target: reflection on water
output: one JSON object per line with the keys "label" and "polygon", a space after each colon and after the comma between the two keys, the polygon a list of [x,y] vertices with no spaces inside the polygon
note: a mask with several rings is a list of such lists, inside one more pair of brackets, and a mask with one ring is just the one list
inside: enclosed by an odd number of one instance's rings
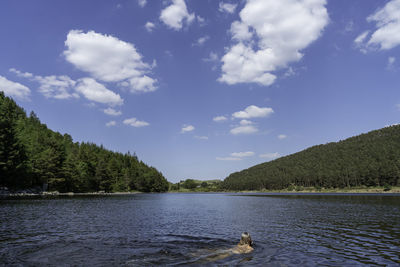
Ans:
{"label": "reflection on water", "polygon": [[[138,266],[161,265],[265,265],[269,266],[302,265],[325,265],[334,266],[367,264],[400,265],[400,196],[368,196],[331,195],[327,196],[294,195],[192,194],[141,194],[129,196],[101,197],[81,197],[26,200],[0,200],[0,265],[93,265],[108,266],[117,265]],[[243,231],[249,231],[255,243],[255,252],[241,255],[233,254],[229,250],[236,245]]]}

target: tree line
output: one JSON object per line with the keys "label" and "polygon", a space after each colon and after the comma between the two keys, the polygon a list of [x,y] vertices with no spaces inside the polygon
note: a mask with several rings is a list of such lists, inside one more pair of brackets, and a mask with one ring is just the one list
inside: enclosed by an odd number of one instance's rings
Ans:
{"label": "tree line", "polygon": [[103,147],[92,143],[74,142],[69,134],[62,134],[48,129],[32,111],[28,117],[25,111],[15,103],[13,99],[5,96],[3,92],[0,92],[0,186],[16,189],[32,188],[46,186],[50,191],[69,192],[86,192],[103,191],[108,192],[123,191],[162,192],[167,191],[169,184],[162,174],[156,169],[147,165],[138,159],[136,155],[128,153],[124,154],[107,150]]}
{"label": "tree line", "polygon": [[225,190],[278,190],[296,187],[337,188],[369,186],[393,186],[400,185],[400,125],[394,125],[334,143],[314,146],[303,151],[268,162],[231,174],[223,181],[221,188]]}

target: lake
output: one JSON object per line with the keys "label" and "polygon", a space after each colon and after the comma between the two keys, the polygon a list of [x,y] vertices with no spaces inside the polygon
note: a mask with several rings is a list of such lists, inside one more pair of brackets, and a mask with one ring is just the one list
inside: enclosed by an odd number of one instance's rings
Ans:
{"label": "lake", "polygon": [[[311,266],[320,265],[335,266],[373,264],[398,266],[400,262],[400,195],[333,195],[227,194],[167,194],[138,194],[121,196],[61,197],[52,199],[0,200],[0,265],[42,266],[47,265],[112,266],[187,265],[222,265]],[[256,249],[250,254],[230,254],[228,250],[236,245],[243,231],[250,232]]]}

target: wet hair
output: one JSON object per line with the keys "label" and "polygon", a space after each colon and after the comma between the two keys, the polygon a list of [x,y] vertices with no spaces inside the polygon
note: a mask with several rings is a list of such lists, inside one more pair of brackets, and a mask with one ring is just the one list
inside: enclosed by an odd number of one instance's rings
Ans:
{"label": "wet hair", "polygon": [[249,233],[247,232],[243,232],[241,236],[241,238],[239,244],[240,245],[246,245],[253,246],[253,242]]}

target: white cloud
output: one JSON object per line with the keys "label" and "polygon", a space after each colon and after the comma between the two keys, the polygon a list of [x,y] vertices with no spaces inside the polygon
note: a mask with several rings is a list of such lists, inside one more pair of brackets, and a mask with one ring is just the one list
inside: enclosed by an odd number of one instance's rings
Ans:
{"label": "white cloud", "polygon": [[307,47],[320,36],[329,19],[326,7],[326,0],[306,0],[302,1],[290,0],[248,0],[245,6],[240,13],[240,21],[233,22],[231,28],[232,37],[237,43],[230,47],[226,54],[220,59],[223,63],[222,70],[222,74],[218,80],[227,84],[248,83],[257,83],[265,86],[270,85],[275,82],[276,76],[272,72],[288,67],[289,63],[300,61],[303,55],[300,51]]}
{"label": "white cloud", "polygon": [[255,126],[251,125],[247,125],[249,126],[239,126],[234,128],[230,130],[230,133],[234,135],[245,134],[252,134],[258,132],[258,130]]}
{"label": "white cloud", "polygon": [[244,119],[240,121],[240,125],[245,126],[245,125],[249,125],[253,124],[253,122],[245,119]]}
{"label": "white cloud", "polygon": [[147,0],[138,0],[138,5],[143,8],[147,3]]}
{"label": "white cloud", "polygon": [[160,20],[164,23],[169,27],[175,30],[180,30],[183,26],[184,21],[189,25],[192,23],[195,18],[195,14],[193,13],[189,14],[184,0],[172,0],[172,4],[163,9],[160,16]]}
{"label": "white cloud", "polygon": [[394,70],[394,66],[396,59],[395,57],[390,57],[388,58],[387,67],[385,67],[389,70]]}
{"label": "white cloud", "polygon": [[383,7],[371,15],[367,17],[367,22],[375,22],[376,26],[376,30],[372,32],[368,37],[369,31],[366,31],[359,35],[354,41],[360,50],[365,53],[367,49],[371,50],[376,49],[384,50],[388,50],[400,45],[400,35],[398,34],[400,31],[400,0],[392,0]]}
{"label": "white cloud", "polygon": [[194,138],[201,140],[208,140],[209,139],[208,136],[194,136]]}
{"label": "white cloud", "polygon": [[206,24],[205,19],[202,17],[198,15],[196,17],[198,22],[200,26],[205,26]]}
{"label": "white cloud", "polygon": [[232,36],[232,39],[234,39],[238,41],[245,41],[251,39],[251,38],[253,34],[249,30],[249,26],[242,22],[236,21],[231,24],[230,34],[231,32]]}
{"label": "white cloud", "polygon": [[17,76],[25,78],[33,78],[34,75],[32,73],[26,72],[22,72],[14,68],[10,68],[9,71],[16,74]]}
{"label": "white cloud", "polygon": [[152,32],[155,27],[155,24],[151,22],[147,22],[145,25],[145,27],[148,32]]}
{"label": "white cloud", "polygon": [[110,121],[106,123],[107,128],[108,127],[115,126],[116,125],[116,121]]}
{"label": "white cloud", "polygon": [[79,96],[75,93],[71,92],[75,86],[76,82],[69,77],[64,75],[58,76],[53,75],[51,76],[34,76],[34,80],[40,83],[40,85],[38,89],[40,93],[42,93],[45,97],[50,98],[63,99],[67,99],[73,97],[78,98]]}
{"label": "white cloud", "polygon": [[230,156],[234,157],[238,157],[240,158],[245,157],[249,157],[254,156],[255,153],[251,151],[246,151],[248,152],[235,152],[230,154]]}
{"label": "white cloud", "polygon": [[214,62],[218,61],[218,57],[217,53],[213,52],[210,52],[209,56],[207,58],[203,58],[203,61],[208,62]]}
{"label": "white cloud", "polygon": [[364,44],[367,37],[369,33],[369,31],[364,31],[364,32],[358,35],[354,41],[355,46],[363,53],[365,53],[367,52],[366,45]]}
{"label": "white cloud", "polygon": [[2,76],[0,76],[0,91],[3,91],[5,95],[9,96],[14,97],[21,100],[29,100],[30,93],[30,89],[27,87],[17,82],[13,82]]}
{"label": "white cloud", "polygon": [[[9,70],[21,77],[24,77],[39,83],[38,91],[43,94],[47,98],[64,99],[75,98],[79,98],[79,94],[83,95],[88,100],[112,106],[121,105],[123,104],[123,100],[119,95],[108,89],[103,85],[91,78],[83,78],[76,81],[72,80],[70,77],[64,75],[58,76],[54,75],[48,76],[44,76],[34,75],[30,73],[20,71],[13,68]],[[103,111],[109,115],[111,108]]]}
{"label": "white cloud", "polygon": [[146,75],[145,75],[141,77],[134,77],[123,83],[121,83],[121,85],[126,87],[133,88],[135,89],[130,91],[135,93],[140,92],[151,92],[156,90],[157,88],[155,84],[157,81],[151,78]]}
{"label": "white cloud", "polygon": [[104,113],[111,116],[118,116],[122,114],[122,112],[109,107],[109,108],[103,110]]}
{"label": "white cloud", "polygon": [[119,82],[120,85],[129,87],[131,92],[135,92],[139,91],[144,92],[154,91],[156,80],[145,75],[151,70],[152,66],[142,61],[142,57],[137,51],[133,44],[122,41],[115,37],[98,33],[91,31],[85,33],[79,30],[71,30],[68,34],[65,43],[67,50],[64,51],[64,55],[67,61],[73,64],[76,68],[89,73],[96,79],[107,82]]}
{"label": "white cloud", "polygon": [[364,31],[364,32],[358,35],[354,41],[356,44],[357,45],[359,46],[360,45],[364,42],[367,37],[369,33],[369,31]]}
{"label": "white cloud", "polygon": [[233,4],[220,2],[219,5],[219,11],[222,12],[226,12],[232,14],[235,12],[237,5],[238,4]]}
{"label": "white cloud", "polygon": [[280,157],[280,154],[277,152],[273,153],[270,153],[260,154],[259,157],[264,158],[270,159],[274,159]]}
{"label": "white cloud", "polygon": [[250,105],[243,111],[239,111],[232,114],[232,117],[235,118],[242,119],[257,118],[262,117],[266,117],[274,113],[273,109],[268,107],[261,108],[254,105]]}
{"label": "white cloud", "polygon": [[379,10],[367,18],[367,22],[375,21],[378,28],[371,36],[370,40],[368,41],[368,45],[376,45],[380,46],[380,49],[385,50],[390,49],[400,44],[400,34],[399,36],[400,28],[400,0],[392,0],[386,4],[383,8]]}
{"label": "white cloud", "polygon": [[135,127],[143,127],[151,125],[149,123],[144,121],[140,121],[135,118],[128,118],[130,119],[125,119],[123,122],[124,124],[129,125]]}
{"label": "white cloud", "polygon": [[123,99],[117,94],[108,89],[103,85],[91,78],[83,78],[78,80],[76,85],[75,90],[85,96],[89,100],[96,102],[113,106],[119,105],[123,105]]}
{"label": "white cloud", "polygon": [[184,125],[181,130],[181,133],[184,133],[193,131],[195,128],[194,126],[190,125]]}
{"label": "white cloud", "polygon": [[278,135],[278,139],[281,140],[285,139],[286,137],[287,139],[287,135],[283,134],[279,134],[281,135]]}
{"label": "white cloud", "polygon": [[54,75],[48,76],[33,75],[32,73],[26,72],[22,72],[12,67],[9,71],[16,74],[17,76],[25,78],[39,83],[38,91],[43,94],[47,98],[64,99],[73,98],[79,98],[79,95],[73,92],[76,82],[69,77],[64,75],[58,76]]}
{"label": "white cloud", "polygon": [[238,161],[242,160],[241,158],[231,157],[216,157],[216,160],[225,161]]}
{"label": "white cloud", "polygon": [[218,122],[226,121],[228,119],[224,116],[217,116],[213,118],[213,121]]}
{"label": "white cloud", "polygon": [[192,45],[195,46],[202,46],[210,37],[206,35],[206,36],[201,37]]}

